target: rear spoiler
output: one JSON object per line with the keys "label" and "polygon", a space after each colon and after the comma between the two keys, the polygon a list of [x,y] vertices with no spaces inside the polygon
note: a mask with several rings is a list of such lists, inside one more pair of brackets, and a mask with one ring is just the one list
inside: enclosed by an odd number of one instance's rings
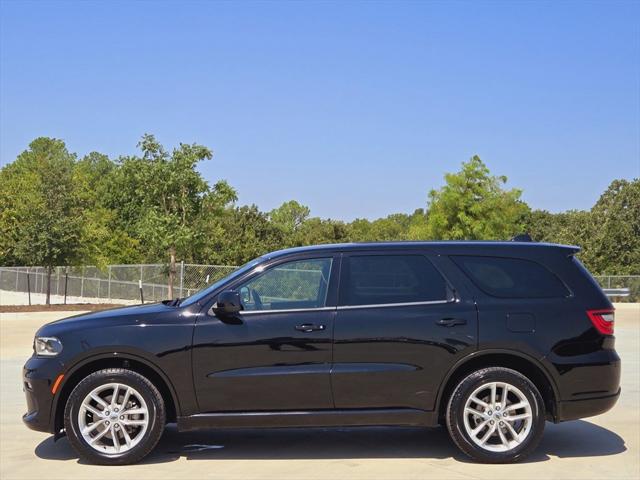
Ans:
{"label": "rear spoiler", "polygon": [[581,251],[581,247],[574,245],[569,245],[559,244],[544,242],[535,242],[532,238],[527,232],[523,234],[519,234],[512,237],[510,241],[515,242],[528,242],[535,243],[542,246],[547,246],[567,250],[567,255],[572,256],[576,254]]}

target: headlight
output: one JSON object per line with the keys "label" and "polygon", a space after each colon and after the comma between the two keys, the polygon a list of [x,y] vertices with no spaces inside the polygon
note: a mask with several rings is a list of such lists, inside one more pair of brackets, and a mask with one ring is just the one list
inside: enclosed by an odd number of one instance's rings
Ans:
{"label": "headlight", "polygon": [[34,344],[34,351],[36,355],[41,356],[45,356],[50,357],[58,355],[62,351],[63,347],[61,341],[54,337],[35,337]]}

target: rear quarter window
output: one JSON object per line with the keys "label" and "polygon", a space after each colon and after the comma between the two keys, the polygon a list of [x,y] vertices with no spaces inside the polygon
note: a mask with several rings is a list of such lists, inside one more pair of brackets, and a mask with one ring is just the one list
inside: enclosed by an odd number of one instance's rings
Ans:
{"label": "rear quarter window", "polygon": [[451,256],[452,260],[458,265],[477,287],[491,296],[503,298],[562,298],[570,295],[568,289],[556,275],[544,266],[536,262],[518,258],[471,256]]}

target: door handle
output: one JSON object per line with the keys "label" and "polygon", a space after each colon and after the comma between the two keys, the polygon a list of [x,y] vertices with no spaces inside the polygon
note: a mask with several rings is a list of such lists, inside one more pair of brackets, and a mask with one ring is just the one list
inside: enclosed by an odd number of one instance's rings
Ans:
{"label": "door handle", "polygon": [[454,318],[442,318],[435,323],[440,326],[451,327],[457,325],[464,325],[467,323],[466,319]]}
{"label": "door handle", "polygon": [[303,325],[298,325],[294,328],[298,331],[305,332],[321,331],[325,329],[325,325],[305,324],[301,324]]}

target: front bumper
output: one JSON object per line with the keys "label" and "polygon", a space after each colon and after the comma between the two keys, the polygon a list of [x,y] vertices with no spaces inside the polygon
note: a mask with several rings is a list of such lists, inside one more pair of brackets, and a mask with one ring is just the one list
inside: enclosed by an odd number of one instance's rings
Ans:
{"label": "front bumper", "polygon": [[23,389],[25,393],[27,406],[27,411],[22,418],[26,426],[33,430],[51,433],[54,433],[53,404],[54,396],[51,391],[53,383],[58,374],[62,372],[62,366],[59,361],[53,358],[45,358],[31,357],[27,362],[23,368]]}
{"label": "front bumper", "polygon": [[598,415],[604,413],[612,408],[616,403],[620,395],[620,388],[616,394],[603,397],[567,401],[563,401],[558,403],[556,420],[559,422],[573,420]]}

